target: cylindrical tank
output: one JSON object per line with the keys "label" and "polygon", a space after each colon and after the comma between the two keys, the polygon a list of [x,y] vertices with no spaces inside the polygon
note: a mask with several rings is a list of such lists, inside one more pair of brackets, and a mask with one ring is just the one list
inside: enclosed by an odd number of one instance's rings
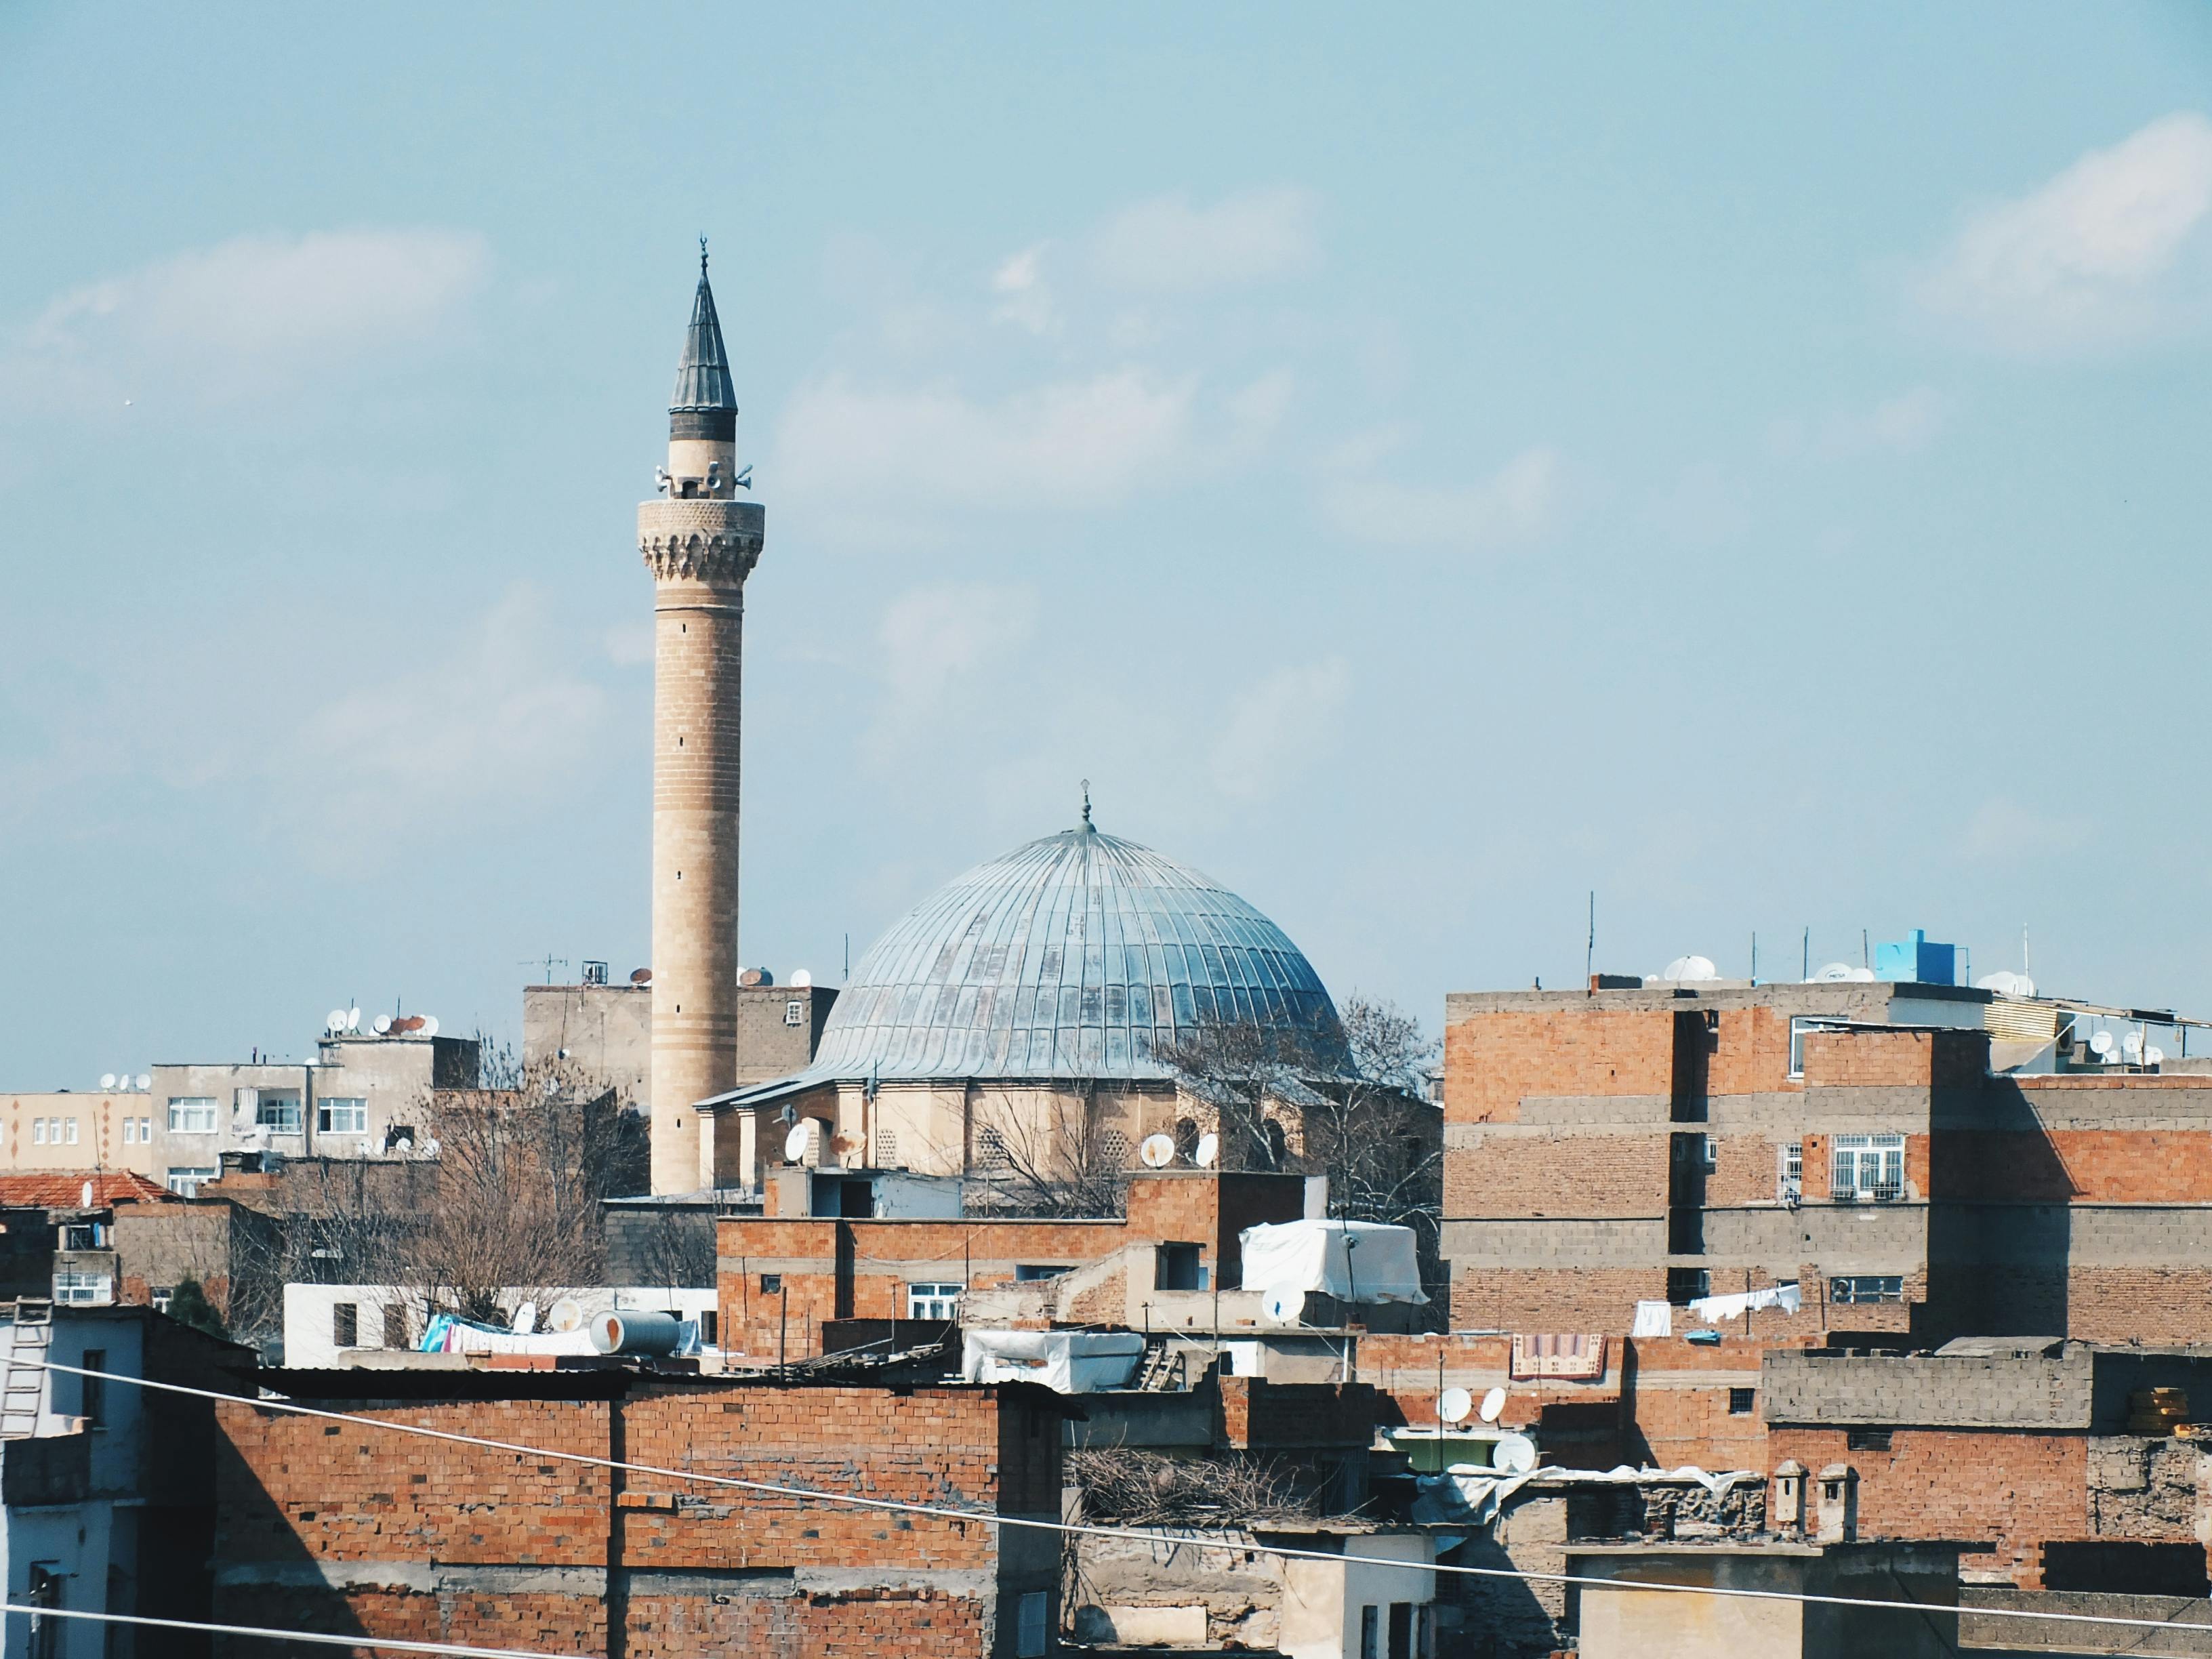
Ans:
{"label": "cylindrical tank", "polygon": [[680,1340],[680,1321],[672,1314],[654,1310],[616,1310],[599,1313],[592,1322],[591,1334],[594,1346],[603,1354],[664,1356],[673,1354]]}

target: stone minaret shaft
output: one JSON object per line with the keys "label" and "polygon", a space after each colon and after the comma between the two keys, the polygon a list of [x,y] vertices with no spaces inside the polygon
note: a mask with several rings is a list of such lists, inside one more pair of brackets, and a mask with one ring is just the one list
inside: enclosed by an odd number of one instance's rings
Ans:
{"label": "stone minaret shaft", "polygon": [[764,511],[759,504],[737,500],[736,398],[702,251],[701,275],[672,407],[665,493],[639,507],[639,546],[655,583],[655,673],[653,830],[651,1177],[654,1193],[693,1192],[713,1183],[696,1102],[733,1087],[735,1079],[739,872],[740,684],[744,584],[763,548]]}

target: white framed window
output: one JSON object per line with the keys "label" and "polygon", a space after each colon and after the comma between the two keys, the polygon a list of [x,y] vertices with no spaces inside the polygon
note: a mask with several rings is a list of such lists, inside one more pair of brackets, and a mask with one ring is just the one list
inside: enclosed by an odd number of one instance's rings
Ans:
{"label": "white framed window", "polygon": [[1792,1079],[1802,1079],[1804,1073],[1804,1037],[1808,1032],[1845,1029],[1842,1024],[1833,1020],[1804,1017],[1794,1017],[1790,1023],[1788,1076]]}
{"label": "white framed window", "polygon": [[1830,1280],[1829,1298],[1832,1304],[1856,1305],[1902,1303],[1904,1299],[1902,1276],[1854,1275],[1833,1278]]}
{"label": "white framed window", "polygon": [[1831,1186],[1832,1196],[1838,1200],[1895,1201],[1904,1194],[1903,1162],[1905,1138],[1900,1134],[1881,1135],[1839,1135],[1833,1139]]}
{"label": "white framed window", "polygon": [[133,1117],[126,1117],[122,1120],[122,1139],[125,1145],[137,1144],[137,1119]]}
{"label": "white framed window", "polygon": [[150,1145],[152,1120],[150,1116],[143,1116],[137,1120],[139,1127],[139,1144]]}
{"label": "white framed window", "polygon": [[787,1002],[783,1023],[787,1026],[795,1027],[805,1024],[805,1006],[803,1000],[792,1000]]}
{"label": "white framed window", "polygon": [[1048,1652],[1048,1594],[1042,1590],[1023,1593],[1018,1601],[1017,1652],[1018,1659],[1040,1659]]}
{"label": "white framed window", "polygon": [[149,1294],[150,1304],[158,1311],[166,1313],[170,1307],[174,1293],[174,1286],[158,1286],[151,1288]]}
{"label": "white framed window", "polygon": [[104,1305],[112,1301],[112,1280],[109,1274],[75,1270],[59,1270],[53,1275],[53,1300],[59,1304],[79,1305]]}
{"label": "white framed window", "polygon": [[1789,1143],[1779,1148],[1778,1196],[1785,1200],[1796,1200],[1802,1195],[1802,1177],[1803,1146],[1802,1141]]}
{"label": "white framed window", "polygon": [[217,1167],[204,1166],[171,1166],[167,1172],[166,1183],[170,1190],[185,1198],[195,1198],[202,1183],[216,1181],[219,1172]]}
{"label": "white framed window", "polygon": [[211,1097],[172,1097],[167,1103],[167,1127],[170,1133],[214,1133],[216,1130],[216,1103]]}
{"label": "white framed window", "polygon": [[48,1141],[48,1120],[43,1116],[33,1120],[33,1138],[34,1145],[46,1145]]}
{"label": "white framed window", "polygon": [[302,1131],[302,1104],[298,1096],[256,1090],[254,1101],[255,1123],[257,1127],[277,1133],[297,1134]]}
{"label": "white framed window", "polygon": [[943,1322],[957,1319],[959,1302],[964,1286],[957,1283],[908,1283],[906,1316],[910,1319]]}
{"label": "white framed window", "polygon": [[66,1144],[73,1146],[79,1143],[79,1120],[74,1116],[62,1121]]}
{"label": "white framed window", "polygon": [[318,1102],[317,1124],[319,1134],[361,1134],[368,1132],[368,1116],[366,1101],[364,1097],[331,1097]]}

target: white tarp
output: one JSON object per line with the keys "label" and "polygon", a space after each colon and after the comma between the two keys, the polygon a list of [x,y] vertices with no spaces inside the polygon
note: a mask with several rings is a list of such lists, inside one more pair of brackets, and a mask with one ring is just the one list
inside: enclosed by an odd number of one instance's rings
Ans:
{"label": "white tarp", "polygon": [[1241,1231],[1243,1287],[1248,1290],[1322,1292],[1344,1302],[1425,1304],[1429,1300],[1421,1289],[1414,1232],[1409,1227],[1345,1220],[1310,1219],[1254,1227]]}
{"label": "white tarp", "polygon": [[969,1382],[1034,1382],[1066,1395],[1121,1388],[1127,1383],[1145,1351],[1145,1338],[1132,1333],[1106,1333],[975,1329],[963,1332],[963,1377]]}
{"label": "white tarp", "polygon": [[1692,1318],[1707,1324],[1723,1323],[1743,1316],[1747,1312],[1777,1307],[1791,1315],[1802,1310],[1802,1291],[1798,1283],[1792,1281],[1743,1293],[1711,1296],[1691,1302],[1688,1311]]}

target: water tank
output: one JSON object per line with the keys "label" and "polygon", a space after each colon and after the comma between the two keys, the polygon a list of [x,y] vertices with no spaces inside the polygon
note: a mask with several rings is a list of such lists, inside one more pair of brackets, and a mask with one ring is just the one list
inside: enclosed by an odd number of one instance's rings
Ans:
{"label": "water tank", "polygon": [[674,1354],[680,1340],[680,1322],[675,1315],[659,1310],[614,1310],[600,1313],[592,1321],[591,1334],[593,1345],[602,1354],[665,1356]]}

